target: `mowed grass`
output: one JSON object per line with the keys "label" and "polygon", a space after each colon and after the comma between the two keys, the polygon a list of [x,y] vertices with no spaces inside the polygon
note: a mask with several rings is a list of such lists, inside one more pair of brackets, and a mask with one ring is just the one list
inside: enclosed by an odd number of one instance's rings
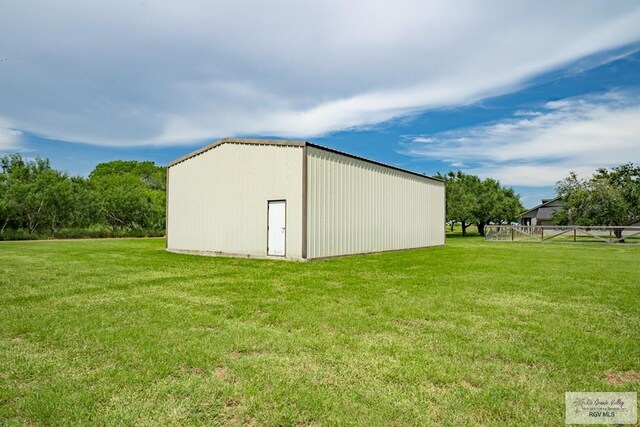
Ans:
{"label": "mowed grass", "polygon": [[640,391],[640,248],[621,245],[575,245],[484,242],[474,237],[449,239],[444,247],[300,263],[265,260],[200,257],[165,253],[163,239],[23,242],[0,243],[0,424],[32,425],[563,425],[565,391]]}

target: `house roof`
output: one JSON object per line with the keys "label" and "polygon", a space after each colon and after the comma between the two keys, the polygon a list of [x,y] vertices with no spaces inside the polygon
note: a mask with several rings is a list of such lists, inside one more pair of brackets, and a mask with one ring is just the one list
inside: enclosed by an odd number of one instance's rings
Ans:
{"label": "house roof", "polygon": [[391,169],[411,174],[423,178],[439,182],[444,183],[444,180],[416,172],[362,157],[312,143],[306,141],[298,140],[266,139],[234,138],[223,138],[192,152],[173,161],[168,163],[167,168],[171,167],[226,143],[261,145],[311,147],[345,156],[381,166]]}
{"label": "house roof", "polygon": [[558,196],[552,199],[542,199],[542,203],[524,212],[519,215],[521,217],[533,217],[537,217],[537,213],[536,215],[528,215],[526,214],[532,213],[540,208],[541,208],[547,205],[560,199],[562,197]]}

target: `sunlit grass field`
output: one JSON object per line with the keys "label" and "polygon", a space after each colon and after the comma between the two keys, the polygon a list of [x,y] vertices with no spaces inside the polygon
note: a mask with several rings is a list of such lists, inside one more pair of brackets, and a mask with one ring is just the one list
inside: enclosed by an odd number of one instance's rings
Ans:
{"label": "sunlit grass field", "polygon": [[341,258],[306,263],[264,260],[199,257],[166,253],[163,239],[14,242],[0,243],[0,425],[10,425],[564,425],[564,391],[640,391],[640,247],[486,242],[479,238],[453,236],[444,247]]}

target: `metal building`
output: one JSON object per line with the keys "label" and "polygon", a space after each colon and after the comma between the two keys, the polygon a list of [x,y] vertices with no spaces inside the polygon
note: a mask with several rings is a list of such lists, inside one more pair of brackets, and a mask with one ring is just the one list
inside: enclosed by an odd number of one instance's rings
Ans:
{"label": "metal building", "polygon": [[299,260],[432,246],[444,244],[445,201],[444,183],[437,179],[302,141],[241,139],[229,138],[220,140],[170,163],[167,172],[167,250],[177,252],[295,259]]}

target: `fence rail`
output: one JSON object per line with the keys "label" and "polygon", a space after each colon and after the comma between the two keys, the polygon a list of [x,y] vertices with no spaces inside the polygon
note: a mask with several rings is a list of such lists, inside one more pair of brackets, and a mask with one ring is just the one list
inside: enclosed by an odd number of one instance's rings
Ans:
{"label": "fence rail", "polygon": [[616,243],[635,244],[640,244],[640,226],[533,226],[511,225],[487,225],[485,228],[485,241],[515,241],[546,242],[552,241],[570,243],[591,243],[596,242],[610,244]]}

